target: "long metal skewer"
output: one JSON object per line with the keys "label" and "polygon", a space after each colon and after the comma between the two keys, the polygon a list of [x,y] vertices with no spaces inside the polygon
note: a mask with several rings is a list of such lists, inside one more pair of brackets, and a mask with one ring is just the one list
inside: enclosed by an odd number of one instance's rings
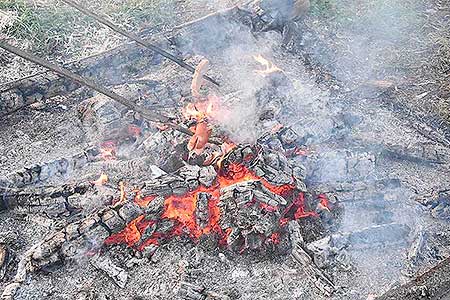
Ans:
{"label": "long metal skewer", "polygon": [[128,100],[122,96],[100,85],[89,79],[83,77],[57,65],[51,63],[34,55],[1,41],[0,42],[0,47],[14,54],[34,63],[44,67],[60,75],[68,78],[80,84],[88,87],[115,100],[128,108],[141,114],[148,121],[164,123],[176,130],[188,135],[194,135],[191,131],[179,125],[172,123],[170,118],[158,113],[136,105],[135,102]]}
{"label": "long metal skewer", "polygon": [[[138,36],[130,32],[128,32],[120,28],[108,20],[98,15],[77,3],[71,0],[61,0],[66,4],[93,18],[97,21],[111,29],[116,32],[130,39],[143,46],[152,50],[169,59],[173,61],[182,67],[188,70],[192,73],[195,73],[195,68],[186,63],[182,60],[178,58],[166,51],[156,46],[149,43]],[[206,75],[204,75],[203,78],[218,86],[220,86],[218,82]]]}

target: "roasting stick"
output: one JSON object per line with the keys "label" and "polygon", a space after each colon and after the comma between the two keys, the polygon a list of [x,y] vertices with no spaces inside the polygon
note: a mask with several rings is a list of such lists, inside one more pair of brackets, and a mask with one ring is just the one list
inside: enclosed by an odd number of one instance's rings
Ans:
{"label": "roasting stick", "polygon": [[94,90],[115,100],[130,109],[140,113],[143,117],[149,121],[163,123],[182,133],[192,136],[193,134],[190,130],[176,124],[172,123],[170,118],[156,112],[138,106],[132,101],[130,101],[116,93],[103,87],[91,80],[83,77],[68,70],[47,61],[4,42],[0,40],[0,47],[14,54],[34,63],[44,67],[60,75],[68,78],[80,84],[88,87]]}
{"label": "roasting stick", "polygon": [[[125,31],[106,19],[98,15],[86,8],[75,2],[71,0],[61,0],[65,3],[70,6],[91,17],[100,23],[106,26],[117,33],[130,39],[141,45],[154,51],[178,64],[180,66],[188,70],[192,73],[194,73],[195,69],[194,67],[186,63],[182,60],[178,58],[166,51],[156,46],[149,43],[138,36],[130,32]],[[203,75],[203,79],[204,78],[217,86],[219,86],[218,82],[206,75]]]}

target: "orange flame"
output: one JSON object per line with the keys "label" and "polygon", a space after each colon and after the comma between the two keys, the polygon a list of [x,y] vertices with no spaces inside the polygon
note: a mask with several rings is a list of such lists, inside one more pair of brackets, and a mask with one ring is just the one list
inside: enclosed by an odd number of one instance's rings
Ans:
{"label": "orange flame", "polygon": [[264,58],[262,55],[259,54],[252,57],[265,68],[262,70],[255,70],[255,71],[257,74],[266,75],[276,72],[282,72],[282,70],[276,66],[270,61]]}
{"label": "orange flame", "polygon": [[126,199],[125,185],[123,181],[120,181],[119,184],[119,191],[120,191],[119,195],[119,199],[112,203],[114,207],[121,205],[125,203]]}
{"label": "orange flame", "polygon": [[97,180],[93,181],[91,181],[91,183],[97,186],[101,186],[108,182],[108,176],[104,173],[102,173]]}
{"label": "orange flame", "polygon": [[107,141],[100,144],[100,153],[103,160],[112,160],[116,159],[116,142],[112,141]]}

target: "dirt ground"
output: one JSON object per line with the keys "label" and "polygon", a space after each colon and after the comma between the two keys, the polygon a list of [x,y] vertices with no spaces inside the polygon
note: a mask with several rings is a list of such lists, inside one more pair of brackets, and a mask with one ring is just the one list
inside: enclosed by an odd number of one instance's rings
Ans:
{"label": "dirt ground", "polygon": [[[310,163],[306,162],[310,187],[332,186],[343,181],[373,183],[380,179],[393,178],[400,180],[402,186],[394,192],[381,190],[387,200],[362,206],[357,203],[344,203],[345,212],[338,231],[349,232],[381,223],[395,222],[409,226],[412,233],[421,227],[430,237],[425,261],[414,271],[421,272],[449,255],[450,235],[447,221],[433,218],[429,212],[413,200],[418,195],[449,188],[448,174],[450,159],[437,164],[403,158],[395,159],[382,154],[393,147],[426,147],[428,151],[450,158],[450,149],[446,134],[449,120],[450,77],[450,5],[444,1],[332,1],[318,0],[313,2],[311,13],[302,22],[303,36],[287,49],[280,47],[281,39],[277,34],[261,35],[247,51],[270,46],[274,63],[284,71],[297,88],[290,107],[293,111],[285,116],[286,123],[302,135],[314,137],[305,143],[321,155]],[[17,299],[176,299],[180,281],[189,278],[206,289],[236,299],[325,299],[316,293],[303,272],[289,256],[261,257],[254,255],[236,255],[205,243],[198,244],[179,238],[160,248],[150,262],[141,260],[128,263],[129,281],[124,290],[93,268],[86,257],[66,262],[61,266],[31,275],[19,291]],[[57,97],[19,111],[0,121],[0,175],[34,164],[72,155],[86,148],[89,142],[79,120],[77,104],[86,97],[86,91],[80,90],[67,96]],[[380,294],[405,279],[401,273],[411,238],[401,245],[349,250],[351,270],[332,268],[330,272],[340,290],[331,299],[366,299],[369,294]],[[104,29],[87,22],[89,35],[71,32],[70,37],[54,48],[47,47],[49,43],[17,36],[5,20],[4,32],[17,46],[26,41],[25,47],[56,61],[70,61],[125,42]],[[231,1],[166,1],[164,5],[173,5],[160,22],[134,16],[132,10],[122,9],[119,14],[115,1],[95,4],[109,10],[115,20],[133,31],[155,26],[155,34],[161,34],[173,26],[231,5]],[[60,221],[19,210],[0,212],[0,241],[11,245],[16,258],[48,232],[60,227]],[[2,83],[39,71],[33,66],[0,51]],[[236,66],[217,54],[210,58],[219,69],[211,74],[228,84],[235,83],[230,77]],[[34,12],[62,9],[53,3],[42,1],[28,4]],[[111,253],[118,262],[134,260],[132,252],[119,247]],[[13,16],[14,6],[0,3],[1,12]],[[146,1],[119,1],[122,6],[133,7],[136,2],[145,7]],[[346,165],[349,156],[358,158],[355,166],[350,168]],[[418,124],[431,129],[433,135],[417,129]],[[183,87],[188,89],[188,73]],[[159,1],[148,1],[157,8]],[[0,284],[0,288],[5,285],[9,275]],[[178,72],[172,66],[166,72]],[[71,42],[79,37],[81,42]]]}

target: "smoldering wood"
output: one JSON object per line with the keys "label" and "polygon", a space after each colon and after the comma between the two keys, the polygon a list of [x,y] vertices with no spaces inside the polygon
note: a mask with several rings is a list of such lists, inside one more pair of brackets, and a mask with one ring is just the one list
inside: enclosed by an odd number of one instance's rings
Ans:
{"label": "smoldering wood", "polygon": [[450,157],[443,151],[438,150],[425,144],[426,145],[410,145],[406,146],[400,145],[384,145],[380,147],[380,154],[381,156],[389,159],[393,159],[401,161],[408,161],[419,164],[446,164],[450,161]]}
{"label": "smoldering wood", "polygon": [[306,250],[306,246],[303,238],[300,231],[300,226],[297,221],[290,221],[288,225],[289,229],[291,245],[292,249],[291,252],[292,256],[301,266],[312,282],[315,286],[323,295],[327,297],[331,296],[336,289],[332,281],[328,277],[314,262],[310,254]]}
{"label": "smoldering wood", "polygon": [[102,159],[101,152],[99,147],[91,147],[70,157],[55,159],[55,160],[38,164],[19,170],[10,173],[5,176],[5,178],[0,178],[0,187],[5,188],[22,188],[28,185],[39,183],[44,183],[56,177],[61,178],[70,175],[73,170],[81,169],[88,163],[97,161]]}
{"label": "smoldering wood", "polygon": [[193,135],[189,130],[171,122],[170,118],[155,111],[147,109],[148,108],[138,106],[135,101],[132,101],[100,85],[94,81],[83,77],[69,70],[49,62],[30,53],[25,52],[20,49],[1,41],[0,42],[0,47],[25,59],[48,69],[77,83],[90,88],[113,99],[130,109],[140,113],[146,120],[154,122],[161,122],[175,129],[188,135]]}
{"label": "smoldering wood", "polygon": [[328,182],[313,186],[312,189],[320,193],[325,193],[334,195],[339,202],[358,202],[371,201],[377,199],[389,200],[391,202],[396,195],[402,190],[402,184],[398,178],[387,178],[371,181],[357,181],[334,183]]}
{"label": "smoldering wood", "polygon": [[[48,234],[39,242],[28,249],[20,258],[16,274],[12,281],[5,287],[0,299],[5,299],[12,300],[18,288],[25,282],[28,273],[34,272],[50,264],[67,259],[74,255],[77,251],[74,249],[70,250],[74,246],[78,245],[80,241],[95,239],[104,239],[108,236],[110,232],[117,229],[115,223],[110,219],[116,217],[120,218],[119,211],[124,205],[119,205],[115,206],[110,206],[102,208],[80,220],[68,224],[62,229]],[[119,273],[117,279],[121,285],[123,281],[123,276]],[[122,218],[122,224],[126,224]],[[124,211],[129,211],[129,208]]]}
{"label": "smoldering wood", "polygon": [[198,193],[197,195],[196,210],[195,209],[196,222],[202,229],[206,227],[208,224],[209,219],[209,215],[208,204],[211,197],[212,196],[207,193]]}
{"label": "smoldering wood", "polygon": [[388,224],[376,225],[360,229],[356,231],[333,235],[332,236],[334,243],[342,246],[360,249],[368,247],[373,247],[400,244],[405,244],[411,229],[407,225],[398,223],[390,223]]}
{"label": "smoldering wood", "polygon": [[402,269],[402,274],[408,277],[412,277],[415,273],[414,271],[416,267],[419,263],[424,257],[424,250],[426,246],[427,242],[427,236],[424,231],[422,226],[419,226],[414,234],[411,244],[407,252],[406,260],[407,258],[406,264],[403,270]]}

